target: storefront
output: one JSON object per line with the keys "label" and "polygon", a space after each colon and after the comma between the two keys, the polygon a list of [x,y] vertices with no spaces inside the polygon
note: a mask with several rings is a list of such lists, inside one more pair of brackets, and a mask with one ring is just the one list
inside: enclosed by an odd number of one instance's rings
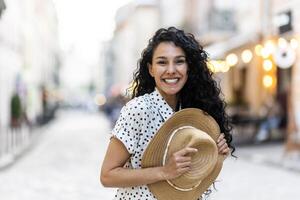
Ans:
{"label": "storefront", "polygon": [[[233,41],[226,41],[230,44],[225,52],[215,57],[220,59],[212,60],[213,69],[216,73],[217,77],[222,80],[221,85],[225,98],[228,104],[228,111],[236,128],[234,134],[241,135],[248,140],[255,140],[259,138],[266,139],[281,139],[285,137],[288,117],[288,99],[290,96],[291,84],[295,66],[299,40],[291,35],[288,37],[281,37],[280,35],[268,36],[270,37],[252,36],[252,40],[241,40],[235,47]],[[275,116],[281,120],[275,126],[270,128],[268,137],[255,136],[260,132],[261,125]]]}

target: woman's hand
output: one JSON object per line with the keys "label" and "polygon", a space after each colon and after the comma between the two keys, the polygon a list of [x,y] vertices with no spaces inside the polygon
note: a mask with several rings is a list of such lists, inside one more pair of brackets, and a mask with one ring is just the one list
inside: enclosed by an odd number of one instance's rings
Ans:
{"label": "woman's hand", "polygon": [[192,154],[196,153],[198,150],[194,148],[186,147],[172,154],[172,156],[168,159],[166,163],[162,168],[162,175],[165,180],[170,180],[180,176],[181,175],[186,172],[190,169],[191,162],[191,158]]}
{"label": "woman's hand", "polygon": [[218,153],[227,157],[228,156],[230,152],[230,148],[228,146],[225,138],[224,133],[222,133],[217,140]]}

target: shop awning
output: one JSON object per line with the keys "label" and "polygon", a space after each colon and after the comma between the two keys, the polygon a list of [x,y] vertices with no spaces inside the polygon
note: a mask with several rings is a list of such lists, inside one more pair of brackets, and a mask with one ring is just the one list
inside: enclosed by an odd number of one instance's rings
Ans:
{"label": "shop awning", "polygon": [[229,51],[231,51],[242,46],[246,45],[250,43],[254,43],[258,41],[259,39],[259,34],[255,33],[251,33],[247,34],[240,34],[230,38],[224,41],[214,43],[214,44],[204,47],[204,49],[208,52],[210,60],[211,59],[223,59]]}

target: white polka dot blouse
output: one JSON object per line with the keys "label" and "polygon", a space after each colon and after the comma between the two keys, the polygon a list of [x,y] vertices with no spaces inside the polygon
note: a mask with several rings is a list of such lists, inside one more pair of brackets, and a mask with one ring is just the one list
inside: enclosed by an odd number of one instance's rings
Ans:
{"label": "white polka dot blouse", "polygon": [[[142,156],[148,144],[162,124],[166,120],[175,112],[172,109],[162,97],[156,88],[152,93],[137,97],[129,101],[122,109],[119,117],[112,131],[112,136],[120,140],[124,145],[128,151],[131,155],[129,161],[125,164],[125,168],[137,169],[141,168],[141,162]],[[156,200],[155,196],[152,194],[146,185],[142,185],[140,186],[124,188],[119,188],[115,196],[114,200]]]}

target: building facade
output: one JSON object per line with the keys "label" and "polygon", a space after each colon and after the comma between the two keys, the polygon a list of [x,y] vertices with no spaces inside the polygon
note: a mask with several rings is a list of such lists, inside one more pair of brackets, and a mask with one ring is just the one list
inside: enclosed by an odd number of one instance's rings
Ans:
{"label": "building facade", "polygon": [[35,123],[38,117],[42,112],[42,94],[41,87],[56,88],[58,83],[57,79],[59,63],[59,49],[57,31],[57,22],[55,9],[51,0],[44,1],[32,0],[11,0],[5,2],[6,8],[2,14],[0,21],[0,75],[0,126],[3,128],[10,126],[10,104],[11,98],[15,92],[21,97],[24,110],[29,120]]}

